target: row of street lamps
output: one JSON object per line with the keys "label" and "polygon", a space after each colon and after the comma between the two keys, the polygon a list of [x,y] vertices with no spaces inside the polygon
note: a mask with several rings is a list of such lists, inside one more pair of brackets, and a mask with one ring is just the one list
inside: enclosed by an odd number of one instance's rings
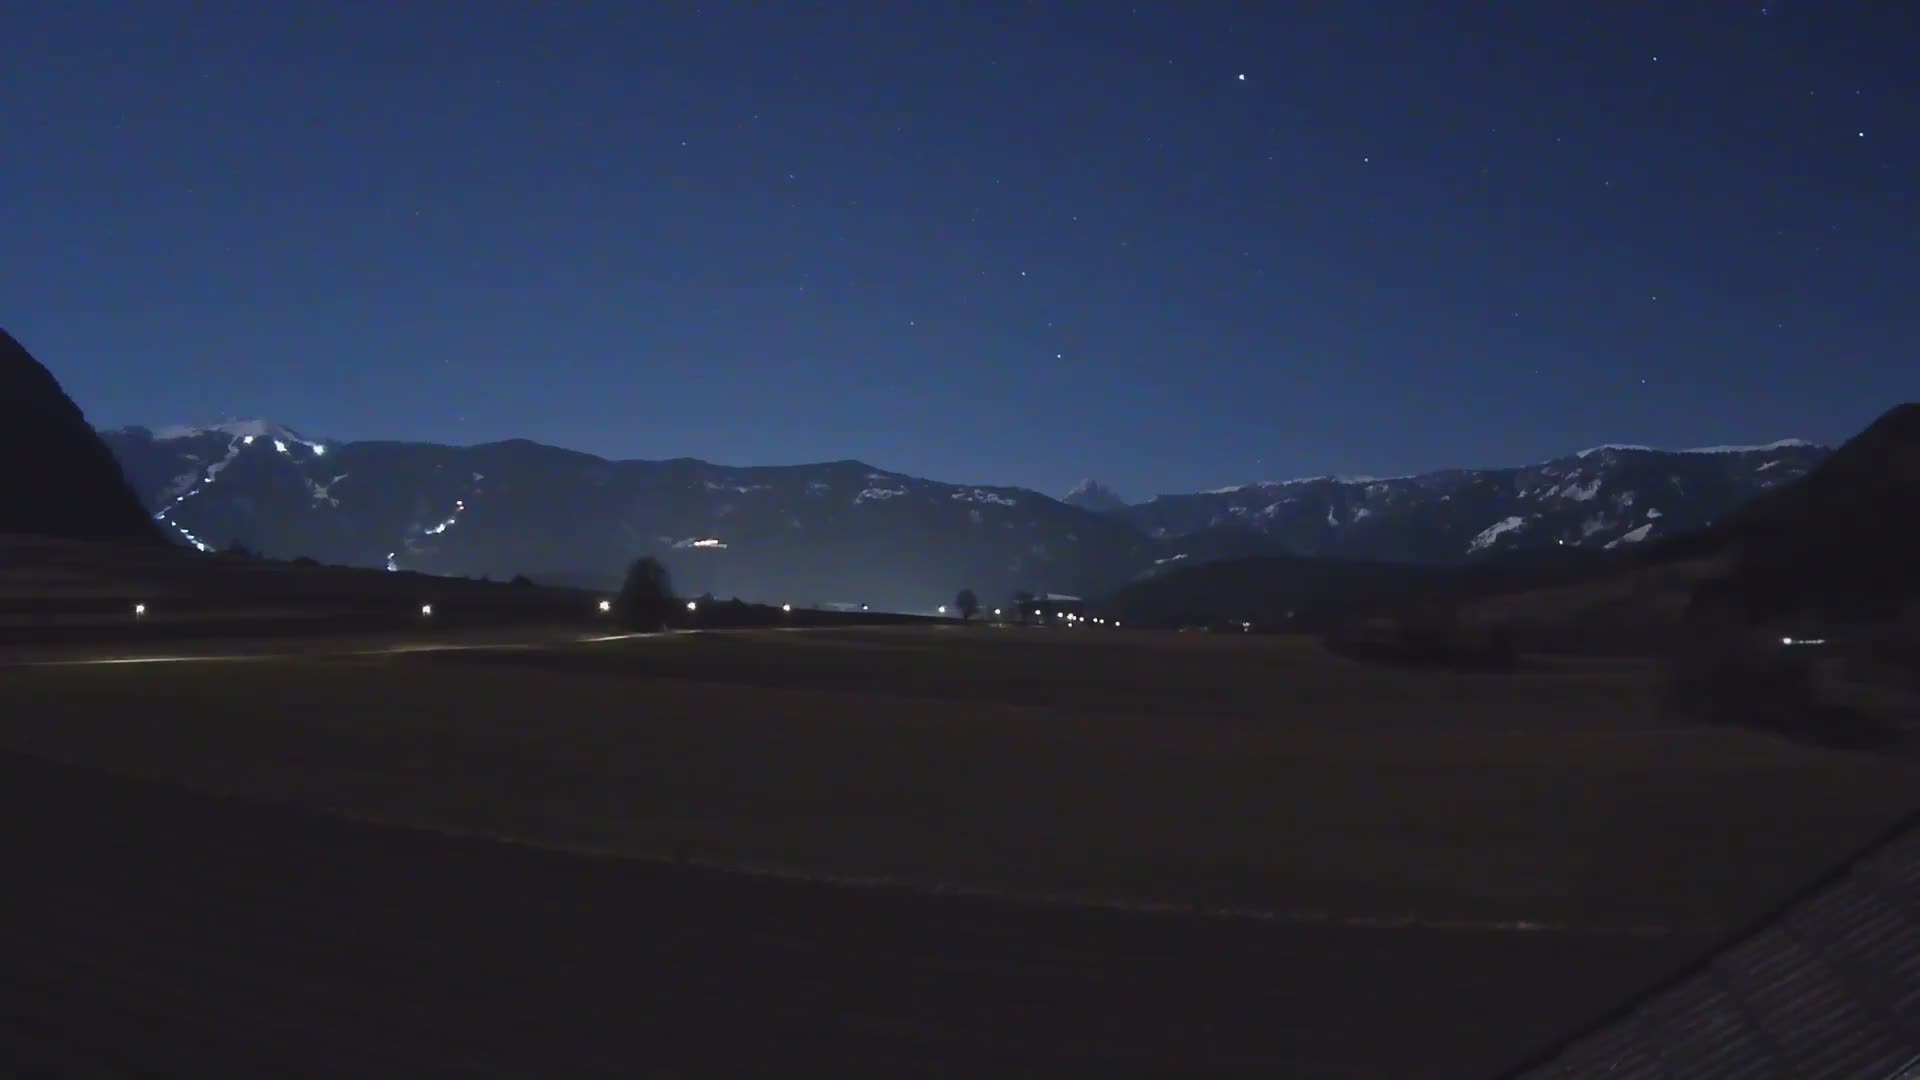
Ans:
{"label": "row of street lamps", "polygon": [[[1098,617],[1089,618],[1068,613],[1055,613],[1055,617],[1072,623],[1089,621],[1097,625],[1110,625],[1117,628],[1121,624],[1116,620],[1111,621]],[[143,602],[133,604],[132,612],[136,619],[145,618],[149,612],[149,606]],[[613,600],[602,599],[597,602],[597,611],[604,616],[613,612]],[[434,604],[422,603],[418,611],[424,619],[434,616]],[[698,601],[688,600],[685,608],[689,613],[698,611]],[[793,608],[791,603],[782,603],[781,608],[783,613],[791,614]],[[1003,617],[1003,609],[995,608],[992,613],[995,618]],[[941,605],[938,609],[939,614],[946,615],[948,611],[947,605]],[[863,604],[860,609],[865,612],[869,608]]]}

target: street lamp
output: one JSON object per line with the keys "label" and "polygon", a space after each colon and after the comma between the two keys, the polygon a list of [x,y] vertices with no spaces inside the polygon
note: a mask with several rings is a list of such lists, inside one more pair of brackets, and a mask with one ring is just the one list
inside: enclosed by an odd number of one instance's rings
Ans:
{"label": "street lamp", "polygon": [[133,607],[133,612],[136,617],[143,617],[147,612],[147,606],[143,603],[136,603]]}
{"label": "street lamp", "polygon": [[433,613],[433,607],[431,603],[421,604],[420,613],[423,617],[430,617]]}
{"label": "street lamp", "polygon": [[791,613],[792,609],[792,605],[789,603],[783,603],[782,608],[783,613]]}
{"label": "street lamp", "polygon": [[612,608],[611,600],[603,599],[598,602],[598,611],[602,613],[609,613]]}
{"label": "street lamp", "polygon": [[940,605],[937,610],[937,613],[943,615],[947,613],[947,607],[944,605]]}
{"label": "street lamp", "polygon": [[687,601],[686,607],[689,612],[697,611],[697,601]]}

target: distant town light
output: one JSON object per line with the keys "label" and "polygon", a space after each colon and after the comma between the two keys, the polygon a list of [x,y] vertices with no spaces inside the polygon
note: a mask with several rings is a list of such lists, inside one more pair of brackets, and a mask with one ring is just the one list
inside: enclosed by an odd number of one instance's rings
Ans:
{"label": "distant town light", "polygon": [[433,613],[433,606],[430,604],[423,604],[420,609],[420,612],[423,617],[430,617]]}
{"label": "distant town light", "polygon": [[598,602],[598,610],[602,613],[607,613],[611,611],[612,607],[611,600],[603,599]]}
{"label": "distant town light", "polygon": [[319,444],[315,444],[311,447],[315,456],[323,456],[326,452],[326,446]]}
{"label": "distant town light", "polygon": [[135,603],[133,610],[136,617],[144,616],[147,612],[147,606],[143,603]]}

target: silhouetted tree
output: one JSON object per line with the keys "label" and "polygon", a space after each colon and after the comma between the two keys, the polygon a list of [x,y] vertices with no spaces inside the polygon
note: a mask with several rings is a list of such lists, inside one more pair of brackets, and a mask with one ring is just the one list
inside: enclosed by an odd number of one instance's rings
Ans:
{"label": "silhouetted tree", "polygon": [[978,613],[979,607],[978,598],[970,588],[962,588],[957,594],[955,600],[955,606],[964,621],[969,621]]}
{"label": "silhouetted tree", "polygon": [[524,588],[533,586],[534,582],[530,578],[523,574],[516,574],[510,581],[510,585],[516,587]]}
{"label": "silhouetted tree", "polygon": [[643,557],[632,563],[615,604],[616,615],[624,625],[640,631],[658,630],[665,625],[672,612],[675,600],[668,571],[658,560],[651,557]]}

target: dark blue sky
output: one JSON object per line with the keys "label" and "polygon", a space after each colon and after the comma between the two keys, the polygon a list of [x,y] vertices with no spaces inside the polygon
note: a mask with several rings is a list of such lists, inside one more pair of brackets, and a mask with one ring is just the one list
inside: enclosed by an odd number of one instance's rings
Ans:
{"label": "dark blue sky", "polygon": [[1135,497],[1262,478],[1519,463],[1605,441],[1682,445],[1848,436],[1896,401],[1920,397],[1920,96],[1911,13],[1904,4],[891,4],[12,3],[0,15],[0,320],[55,371],[96,423],[108,426],[264,415],[318,436],[477,442],[520,435],[612,456],[779,463],[849,457],[942,479],[1062,488],[1091,474]]}

